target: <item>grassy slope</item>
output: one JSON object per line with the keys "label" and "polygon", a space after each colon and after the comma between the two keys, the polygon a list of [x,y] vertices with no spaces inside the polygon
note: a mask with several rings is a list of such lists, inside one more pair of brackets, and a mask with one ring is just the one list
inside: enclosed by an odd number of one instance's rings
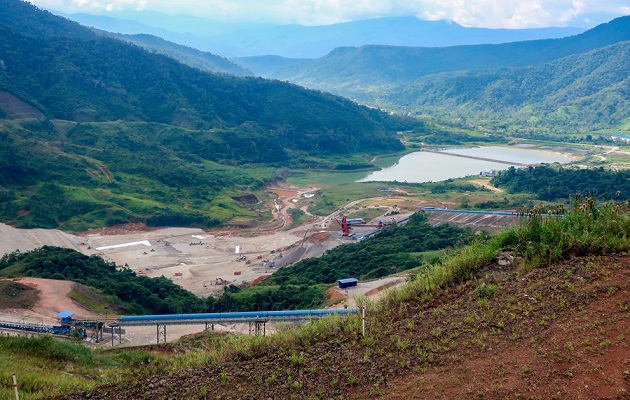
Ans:
{"label": "grassy slope", "polygon": [[[414,280],[401,291],[393,292],[377,305],[368,305],[367,336],[361,339],[359,318],[322,320],[266,338],[232,337],[225,343],[210,341],[195,344],[186,356],[177,358],[166,368],[152,364],[143,368],[146,375],[100,387],[88,392],[58,396],[65,399],[101,398],[106,399],[159,398],[328,398],[332,396],[351,398],[506,398],[620,398],[630,387],[623,371],[628,369],[628,325],[630,290],[629,220],[630,206],[627,202],[619,207],[593,208],[587,202],[566,218],[550,220],[535,218],[526,220],[522,227],[462,249]],[[499,264],[498,249],[515,257],[509,265]]]}

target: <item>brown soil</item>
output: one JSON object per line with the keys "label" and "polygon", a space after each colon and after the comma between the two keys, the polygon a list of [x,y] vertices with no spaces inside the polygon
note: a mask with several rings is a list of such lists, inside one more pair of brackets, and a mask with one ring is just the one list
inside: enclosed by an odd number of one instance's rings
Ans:
{"label": "brown soil", "polygon": [[326,233],[319,233],[309,237],[307,240],[308,243],[323,243],[329,240],[330,238],[330,234]]}
{"label": "brown soil", "polygon": [[110,227],[92,228],[85,232],[79,234],[83,236],[96,234],[105,235],[123,235],[136,233],[141,232],[146,232],[158,230],[164,227],[149,227],[143,223],[128,223],[124,224],[115,225]]}
{"label": "brown soil", "polygon": [[112,181],[112,174],[107,170],[105,166],[98,166],[99,169],[104,175],[111,184]]}
{"label": "brown soil", "polygon": [[100,387],[88,392],[59,396],[66,399],[207,398],[236,398],[461,399],[628,399],[630,390],[630,254],[571,259],[558,266],[537,269],[523,276],[499,266],[481,272],[475,279],[420,297],[386,311],[368,313],[367,324],[368,339],[362,340],[358,332],[339,331],[326,337],[312,337],[290,347],[258,345],[251,353],[236,355],[223,363],[208,365],[170,375],[153,375]]}
{"label": "brown soil", "polygon": [[42,112],[15,96],[7,92],[0,92],[0,108],[10,117],[14,119],[27,119],[34,118],[42,121],[46,119]]}
{"label": "brown soil", "polygon": [[338,290],[337,289],[336,287],[331,287],[324,292],[324,299],[332,304],[336,304],[342,301],[346,300],[346,295]]}
{"label": "brown soil", "polygon": [[79,316],[93,316],[97,314],[84,308],[68,297],[68,295],[72,290],[81,286],[76,282],[27,277],[14,279],[14,281],[32,288],[39,291],[39,296],[37,301],[31,308],[32,311],[45,317],[52,318],[59,312],[68,310],[73,311]]}
{"label": "brown soil", "polygon": [[261,276],[249,282],[244,283],[241,287],[250,287],[262,282],[266,280],[272,276],[270,275],[263,275],[265,276]]}
{"label": "brown soil", "polygon": [[0,282],[0,309],[29,309],[33,307],[39,298],[39,291],[36,289],[24,284],[10,280],[1,279]]}
{"label": "brown soil", "polygon": [[279,199],[289,199],[294,198],[298,196],[298,190],[294,189],[285,189],[275,188],[271,188],[267,190],[277,195]]}

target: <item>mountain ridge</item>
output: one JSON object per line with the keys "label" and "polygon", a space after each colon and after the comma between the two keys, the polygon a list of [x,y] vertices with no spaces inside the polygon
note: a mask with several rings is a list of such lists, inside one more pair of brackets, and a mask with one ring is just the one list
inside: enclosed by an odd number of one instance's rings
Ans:
{"label": "mountain ridge", "polygon": [[[523,74],[533,68],[545,69],[555,62],[582,54],[581,63],[587,62],[589,55],[595,56],[598,49],[630,40],[630,16],[619,18],[575,36],[564,38],[491,45],[459,46],[440,48],[383,46],[369,46],[337,48],[324,57],[313,60],[295,60],[265,57],[237,59],[238,63],[271,78],[285,80],[308,87],[315,88],[355,99],[362,103],[386,109],[436,116],[444,111],[451,112],[452,105],[470,108],[456,98],[450,98],[449,94],[471,99],[475,96],[474,92],[465,92],[467,87],[480,84],[481,77],[488,81],[497,81],[498,77],[506,76],[505,69],[521,69]],[[611,70],[598,72],[603,75],[619,77],[617,81],[606,80],[611,94],[611,106],[623,110],[625,104],[623,76],[617,71],[624,71],[623,63],[619,62],[617,68],[611,63],[603,63]],[[500,122],[502,116],[497,112],[493,113],[492,106],[482,110],[477,107],[478,111],[484,111],[484,116],[467,113],[466,118],[478,125],[489,118]],[[581,119],[589,117],[578,112],[572,114],[577,120],[575,125],[565,117],[562,127],[582,131],[590,125]],[[498,96],[494,99],[502,109],[512,105],[512,97],[521,98],[529,93],[524,91],[520,93],[513,92],[507,97]],[[603,118],[597,125],[597,129],[620,127],[621,118],[615,118],[606,125]],[[424,91],[412,89],[418,85],[430,86],[433,96],[425,99]],[[572,106],[565,95],[563,103],[556,104],[558,109]],[[441,111],[434,112],[422,105],[429,102]],[[604,110],[591,107],[593,113],[607,115]],[[564,90],[559,80],[552,85],[559,91]],[[466,83],[465,76],[476,76],[476,81]],[[545,120],[549,127],[557,124],[557,120]],[[564,63],[567,73],[572,69],[571,63]],[[462,119],[455,117],[444,121],[452,123]],[[611,57],[624,57],[625,52],[620,55],[612,53]],[[593,58],[593,68],[597,68],[597,59]],[[443,82],[445,86],[437,87],[437,82]],[[541,75],[541,81],[549,78]],[[476,104],[470,104],[475,110]],[[544,89],[542,81],[539,86]]]}
{"label": "mountain ridge", "polygon": [[[281,69],[269,73],[265,76],[277,79],[287,79],[301,83],[307,79],[313,80],[326,80],[335,73],[336,80],[347,82],[349,75],[345,73],[343,66],[349,71],[368,71],[359,76],[364,78],[367,72],[374,73],[375,68],[386,71],[380,74],[386,76],[388,69],[393,71],[394,77],[402,77],[409,81],[431,73],[471,69],[486,69],[494,67],[521,66],[547,62],[570,55],[625,40],[630,40],[630,16],[619,18],[577,35],[560,39],[550,39],[486,45],[440,47],[424,47],[369,45],[354,47],[349,46],[336,48],[323,57],[305,63],[299,73],[292,76]],[[238,58],[241,64],[247,66],[247,58]],[[324,71],[330,75],[322,75],[321,71]],[[375,56],[375,61],[368,59]]]}
{"label": "mountain ridge", "polygon": [[624,41],[587,52],[570,56],[539,66],[518,67],[476,71],[466,71],[425,76],[408,85],[393,90],[385,97],[385,101],[407,109],[421,109],[427,114],[444,116],[449,115],[452,121],[472,113],[489,118],[501,114],[503,121],[543,128],[536,120],[548,120],[581,131],[601,130],[623,125],[624,121],[630,117],[630,99],[622,94],[630,91],[630,69],[627,63],[630,58],[630,41]]}
{"label": "mountain ridge", "polygon": [[100,29],[128,34],[149,33],[185,45],[230,57],[238,57],[262,55],[275,55],[293,58],[313,58],[323,56],[336,47],[375,44],[406,45],[411,46],[447,46],[467,44],[494,43],[502,43],[507,41],[528,40],[555,37],[563,37],[583,32],[584,28],[561,27],[514,29],[468,28],[448,20],[428,21],[412,16],[376,18],[318,26],[291,25],[246,27],[241,25],[233,28],[226,26],[211,30],[213,23],[207,23],[208,27],[200,26],[196,20],[190,24],[199,33],[168,30],[163,25],[155,26],[109,17],[74,14],[62,14],[77,21]]}

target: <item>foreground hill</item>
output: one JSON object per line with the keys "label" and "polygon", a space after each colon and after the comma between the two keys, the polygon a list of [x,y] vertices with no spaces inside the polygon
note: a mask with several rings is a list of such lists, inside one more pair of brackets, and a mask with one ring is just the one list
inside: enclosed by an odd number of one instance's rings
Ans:
{"label": "foreground hill", "polygon": [[226,345],[211,344],[198,366],[182,371],[181,364],[170,374],[151,369],[131,379],[75,394],[64,394],[56,399],[190,398],[288,398],[325,397],[362,398],[503,399],[507,397],[527,398],[626,399],[630,389],[628,371],[628,318],[630,314],[630,246],[627,202],[598,207],[589,198],[561,219],[542,219],[537,211],[519,227],[462,249],[419,273],[402,290],[392,293],[377,304],[368,304],[366,335],[362,336],[360,318],[320,320],[297,330],[274,335],[268,338],[236,339]]}
{"label": "foreground hill", "polygon": [[[577,259],[549,269],[535,271],[515,281],[504,281],[498,272],[487,271],[484,280],[458,285],[445,292],[412,302],[386,315],[368,316],[368,338],[361,339],[356,326],[334,332],[335,340],[301,337],[294,346],[272,350],[281,344],[272,338],[255,349],[245,350],[225,363],[215,363],[174,374],[137,377],[132,381],[100,387],[89,392],[59,396],[55,399],[124,399],[139,398],[166,399],[174,396],[193,399],[214,398],[295,398],[340,396],[351,399],[379,398],[398,399],[422,398],[441,399],[502,399],[516,395],[522,398],[624,399],[630,390],[626,371],[628,367],[628,300],[630,296],[630,257],[626,255]],[[483,294],[483,284],[492,286],[496,291],[494,295]]]}
{"label": "foreground hill", "polygon": [[3,11],[0,21],[0,173],[1,196],[0,217],[19,227],[39,227],[84,230],[90,227],[135,221],[155,225],[195,225],[207,227],[225,223],[249,224],[271,218],[257,207],[246,208],[236,200],[243,192],[250,194],[278,177],[277,167],[335,168],[339,166],[365,165],[364,155],[403,149],[395,134],[396,130],[409,128],[413,123],[393,118],[380,111],[360,106],[346,99],[305,89],[282,82],[207,73],[127,43],[100,35],[71,21],[58,17],[17,0],[0,0]]}

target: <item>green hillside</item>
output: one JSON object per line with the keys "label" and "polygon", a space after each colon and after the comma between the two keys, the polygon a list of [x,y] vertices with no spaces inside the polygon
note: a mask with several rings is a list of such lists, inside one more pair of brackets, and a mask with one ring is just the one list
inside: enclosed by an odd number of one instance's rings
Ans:
{"label": "green hillside", "polygon": [[[494,45],[480,45],[454,46],[442,48],[371,45],[358,47],[342,47],[334,50],[325,56],[300,65],[297,71],[286,59],[265,76],[288,80],[313,85],[317,84],[330,89],[343,85],[350,86],[345,90],[363,92],[368,86],[389,84],[398,85],[411,82],[423,76],[442,72],[487,69],[502,67],[536,65],[553,61],[570,55],[582,53],[601,47],[630,39],[630,16],[619,18],[578,35],[560,39],[553,39],[526,41]],[[247,57],[237,60],[243,65],[248,66]],[[252,65],[256,66],[261,57],[254,57]]]}
{"label": "green hillside", "polygon": [[277,179],[277,167],[334,168],[339,164],[364,164],[368,155],[403,149],[394,132],[413,126],[413,122],[396,119],[380,111],[360,106],[346,99],[301,88],[282,82],[207,73],[115,39],[100,36],[85,28],[19,1],[1,0],[5,11],[0,20],[0,142],[0,172],[1,218],[19,227],[59,227],[70,230],[141,220],[150,225],[194,225],[207,227],[227,223],[248,225],[269,219],[270,215],[238,203],[239,194],[260,191],[267,182]]}
{"label": "green hillside", "polygon": [[0,337],[0,373],[7,378],[0,386],[0,394],[11,397],[10,372],[18,370],[21,395],[60,399],[209,398],[362,398],[503,399],[507,397],[623,399],[627,397],[627,360],[619,355],[627,353],[629,275],[629,203],[599,205],[591,199],[584,199],[568,211],[564,218],[543,218],[535,209],[533,217],[521,219],[521,225],[491,237],[481,237],[410,276],[406,286],[383,295],[379,303],[368,302],[364,336],[360,316],[312,321],[297,329],[282,329],[268,337],[237,335],[221,337],[207,333],[172,344],[94,352],[73,344],[66,344],[50,339],[20,339]]}
{"label": "green hillside", "polygon": [[[344,47],[336,49],[324,57],[310,61],[260,58],[241,58],[238,62],[263,76],[286,80],[310,87],[328,91],[387,109],[415,113],[449,123],[467,121],[467,126],[482,126],[491,130],[513,122],[526,129],[532,121],[538,126],[576,130],[600,129],[621,127],[628,108],[626,102],[628,56],[623,43],[630,40],[630,16],[619,18],[578,35],[560,39],[538,40],[492,45],[458,46],[443,48],[380,46]],[[508,117],[519,111],[518,118],[505,121],[506,113]]]}
{"label": "green hillside", "polygon": [[150,51],[156,52],[170,57],[186,65],[206,71],[218,73],[225,73],[240,76],[253,75],[252,72],[237,65],[226,58],[208,52],[204,52],[190,47],[184,46],[168,41],[156,36],[145,34],[119,34],[106,32],[105,35],[135,44]]}
{"label": "green hillside", "polygon": [[421,78],[412,84],[390,91],[385,100],[390,106],[400,107],[452,121],[471,119],[489,125],[501,127],[516,126],[508,128],[508,132],[513,133],[520,127],[534,128],[561,133],[568,128],[574,131],[592,131],[624,126],[630,116],[630,98],[627,94],[630,88],[630,41],[625,41],[588,52],[567,57],[539,66],[466,71],[433,75]]}
{"label": "green hillside", "polygon": [[[44,246],[38,249],[24,253],[18,251],[4,255],[0,260],[0,277],[11,278],[29,276],[42,278],[73,281],[94,288],[99,292],[108,296],[118,307],[117,311],[129,314],[162,314],[192,312],[201,312],[205,308],[203,300],[164,277],[152,278],[137,275],[128,267],[120,267],[97,256],[87,256],[70,249],[48,246]],[[115,314],[111,310],[108,314]]]}

